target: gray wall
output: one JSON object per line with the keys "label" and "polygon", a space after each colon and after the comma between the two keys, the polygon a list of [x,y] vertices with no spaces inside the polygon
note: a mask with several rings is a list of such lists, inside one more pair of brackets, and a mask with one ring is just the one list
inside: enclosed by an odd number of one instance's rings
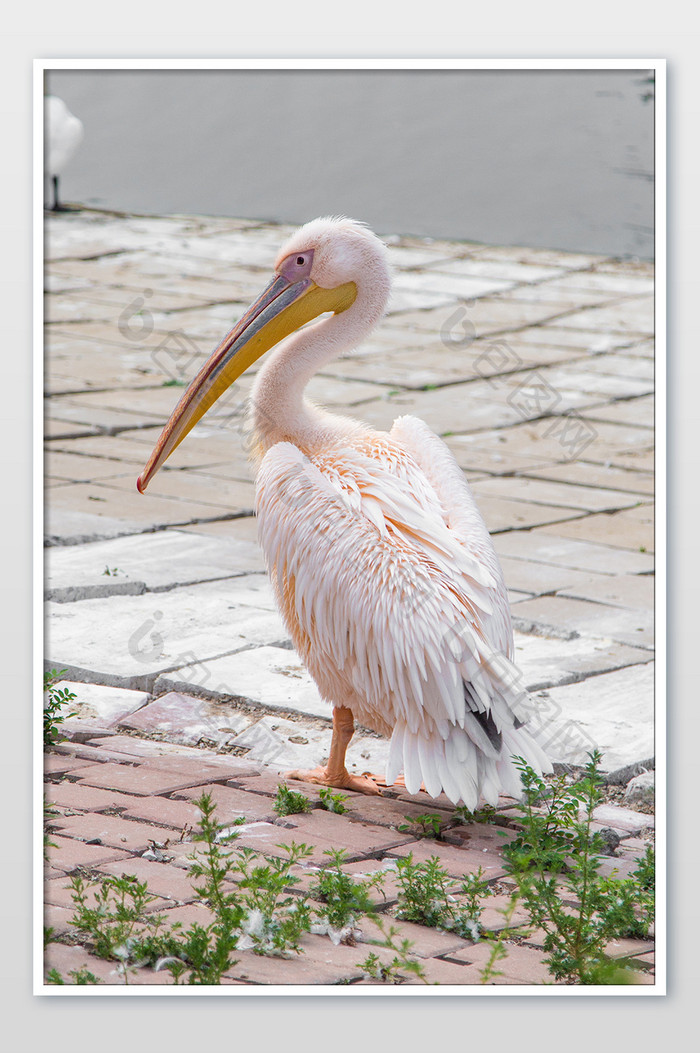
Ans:
{"label": "gray wall", "polygon": [[60,96],[85,125],[85,140],[61,180],[65,199],[117,209],[151,212],[193,212],[302,222],[319,214],[345,213],[365,220],[377,230],[511,244],[652,257],[653,251],[653,85],[645,71],[55,71],[47,75],[47,90]]}

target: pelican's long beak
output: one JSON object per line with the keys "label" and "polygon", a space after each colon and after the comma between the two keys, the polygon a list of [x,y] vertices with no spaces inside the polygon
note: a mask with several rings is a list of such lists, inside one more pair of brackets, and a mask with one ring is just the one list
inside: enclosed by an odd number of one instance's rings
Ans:
{"label": "pelican's long beak", "polygon": [[294,283],[277,274],[232,330],[222,341],[185,391],[164,428],[143,472],[137,481],[137,489],[143,494],[153,476],[194,426],[230,385],[251,365],[268,350],[306,323],[326,312],[341,313],[354,303],[357,291],[353,281],[332,289],[321,288],[308,277]]}

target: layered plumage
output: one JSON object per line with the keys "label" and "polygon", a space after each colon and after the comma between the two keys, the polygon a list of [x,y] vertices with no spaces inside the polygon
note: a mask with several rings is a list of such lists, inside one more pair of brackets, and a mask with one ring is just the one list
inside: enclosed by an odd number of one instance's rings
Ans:
{"label": "layered plumage", "polygon": [[493,546],[464,476],[440,439],[415,417],[397,419],[389,436],[367,430],[306,455],[291,443],[276,443],[264,457],[256,480],[259,533],[280,611],[304,663],[327,702],[347,707],[362,724],[392,738],[386,780],[390,785],[402,770],[408,792],[417,793],[422,783],[433,797],[443,790],[452,801],[474,809],[481,797],[495,805],[500,790],[518,795],[520,781],[511,757],[522,756],[539,771],[548,767],[547,759],[519,721],[524,711],[521,683],[512,664],[513,640],[506,590]]}

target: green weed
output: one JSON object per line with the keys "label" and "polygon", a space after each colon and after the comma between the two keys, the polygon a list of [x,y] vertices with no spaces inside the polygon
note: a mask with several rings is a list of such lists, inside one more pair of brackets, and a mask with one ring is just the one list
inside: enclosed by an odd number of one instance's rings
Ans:
{"label": "green weed", "polygon": [[293,814],[305,813],[311,810],[311,802],[303,793],[290,790],[286,783],[279,784],[273,807],[274,811],[281,817]]}
{"label": "green weed", "polygon": [[44,750],[46,750],[61,740],[59,728],[60,724],[70,717],[75,716],[74,712],[62,714],[61,710],[75,699],[76,695],[67,688],[58,688],[56,684],[67,670],[52,670],[44,672],[44,691],[45,695],[43,729]]}
{"label": "green weed", "polygon": [[399,825],[397,829],[401,832],[406,832],[420,838],[432,838],[439,839],[445,825],[445,821],[441,815],[431,813],[414,817],[406,816],[408,823]]}
{"label": "green weed", "polygon": [[414,863],[412,852],[407,857],[397,860],[397,876],[399,885],[398,918],[453,932],[468,939],[475,940],[479,939],[479,921],[482,910],[482,900],[490,894],[489,885],[483,880],[481,867],[476,874],[469,874],[460,881],[450,877],[437,856],[433,856],[424,863]]}
{"label": "green weed", "polygon": [[374,913],[374,905],[370,894],[372,890],[381,889],[385,876],[380,872],[366,879],[357,878],[342,869],[346,854],[344,850],[330,850],[324,853],[330,857],[331,863],[321,871],[311,889],[311,896],[322,899],[323,905],[319,913],[333,929],[339,930],[354,925],[362,915]]}
{"label": "green weed", "polygon": [[[72,896],[75,908],[71,923],[91,940],[93,952],[97,957],[118,961],[118,970],[128,985],[130,972],[150,959],[144,945],[152,946],[164,921],[161,916],[148,913],[147,907],[157,898],[149,893],[146,882],[139,882],[134,875],[111,876],[96,880],[87,880],[77,873],[71,880]],[[94,893],[95,904],[90,906],[90,893]]]}
{"label": "green weed", "polygon": [[[78,970],[70,970],[68,975],[73,977],[73,983],[77,985],[89,985],[102,983],[102,981],[86,968]],[[57,985],[64,985],[65,981],[62,976],[56,968],[52,968],[47,974],[47,983]]]}
{"label": "green weed", "polygon": [[256,953],[286,955],[291,951],[299,952],[299,942],[303,934],[311,929],[311,913],[307,901],[287,891],[301,879],[290,872],[299,861],[310,856],[313,850],[304,844],[298,845],[293,842],[290,846],[279,846],[286,854],[282,857],[262,857],[251,849],[241,849],[236,869],[239,873],[238,886],[244,895],[239,898],[245,913],[242,929],[246,939],[238,941],[237,947],[251,947]]}
{"label": "green weed", "polygon": [[381,919],[375,915],[370,919],[377,925],[384,939],[372,941],[374,944],[394,952],[394,958],[389,962],[383,963],[379,955],[371,951],[365,960],[358,964],[366,977],[375,979],[384,983],[396,984],[401,983],[410,975],[414,975],[424,983],[428,984],[423,966],[416,958],[412,957],[410,952],[413,945],[411,941],[405,938],[397,940],[401,933],[392,925],[387,932]]}
{"label": "green weed", "polygon": [[326,810],[333,813],[342,814],[346,812],[346,808],[344,802],[348,800],[347,795],[341,794],[333,794],[330,787],[324,787],[319,790],[319,795],[321,807]]}
{"label": "green weed", "polygon": [[625,983],[634,979],[631,969],[611,960],[605,953],[606,943],[623,935],[646,935],[653,918],[653,856],[648,854],[630,879],[604,878],[600,873],[603,841],[593,829],[593,813],[601,798],[600,753],[592,751],[580,781],[570,786],[563,777],[546,784],[522,759],[517,759],[524,789],[523,803],[519,805],[521,830],[510,844],[504,846],[505,866],[517,883],[519,895],[534,927],[543,929],[547,964],[554,978],[588,984]]}

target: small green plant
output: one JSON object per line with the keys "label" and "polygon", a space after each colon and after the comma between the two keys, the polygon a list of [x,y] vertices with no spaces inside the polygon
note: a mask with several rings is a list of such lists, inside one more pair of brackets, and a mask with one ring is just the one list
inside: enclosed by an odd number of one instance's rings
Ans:
{"label": "small green plant", "polygon": [[374,952],[370,952],[365,960],[358,964],[366,977],[378,980],[383,983],[398,984],[407,979],[407,974],[416,976],[422,982],[428,984],[424,968],[418,960],[411,956],[410,951],[413,943],[404,937],[397,942],[400,933],[394,926],[390,926],[389,931],[385,930],[383,922],[378,916],[374,915],[372,919],[381,932],[383,939],[372,941],[376,945],[394,952],[394,958],[388,962],[382,962],[381,957]]}
{"label": "small green plant", "polygon": [[103,576],[116,576],[120,573],[122,573],[118,567],[111,568],[107,565],[102,573]]}
{"label": "small green plant", "polygon": [[[148,913],[146,907],[157,898],[150,894],[146,882],[139,882],[134,875],[112,876],[93,881],[84,879],[82,875],[76,873],[71,880],[72,896],[75,908],[71,923],[90,938],[93,952],[96,956],[117,961],[125,983],[129,983],[129,973],[140,965],[144,956],[144,940],[153,942],[162,925],[162,917]],[[89,906],[90,893],[94,893],[95,905]]]}
{"label": "small green plant", "polygon": [[399,825],[398,830],[402,832],[408,832],[419,838],[430,838],[439,839],[441,835],[445,822],[442,816],[430,813],[412,817],[406,816],[408,823]]}
{"label": "small green plant", "polygon": [[311,896],[322,899],[323,905],[318,913],[334,930],[341,930],[356,923],[360,916],[374,913],[375,909],[370,894],[373,889],[381,889],[385,880],[381,872],[363,880],[342,869],[346,855],[345,850],[329,850],[324,853],[330,857],[330,864],[321,871],[311,889]]}
{"label": "small green plant", "polygon": [[286,783],[279,784],[273,807],[274,811],[281,817],[293,814],[305,813],[311,810],[311,802],[303,793],[290,790]]}
{"label": "small green plant", "polygon": [[648,844],[645,855],[640,861],[637,867],[628,878],[617,878],[614,873],[609,877],[600,877],[591,890],[591,904],[600,916],[605,917],[607,925],[616,938],[647,938],[655,917],[654,891],[655,885],[655,872],[654,849]]}
{"label": "small green plant", "polygon": [[44,826],[44,833],[43,837],[44,843],[44,857],[45,861],[48,859],[49,849],[58,847],[55,843],[50,840],[52,829],[52,820],[59,815],[58,811],[44,800],[43,806]]}
{"label": "small green plant", "polygon": [[[201,831],[196,838],[204,842],[204,852],[194,859],[190,874],[201,882],[194,887],[200,902],[206,905],[213,914],[213,920],[207,927],[196,923],[184,932],[179,922],[167,927],[164,915],[151,912],[147,909],[156,897],[150,894],[146,883],[125,875],[86,882],[79,874],[72,878],[72,897],[76,908],[72,920],[76,928],[87,935],[97,956],[118,961],[120,971],[128,985],[130,972],[143,965],[167,968],[177,983],[200,984],[219,984],[225,971],[235,964],[232,954],[246,913],[235,892],[228,891],[228,884],[235,866],[230,854],[222,849],[218,841],[221,828],[215,818],[215,807],[209,794],[203,794],[195,803],[200,810]],[[89,894],[95,892],[96,906],[89,906]]]}
{"label": "small green plant", "polygon": [[324,787],[319,790],[319,795],[321,807],[326,810],[333,813],[342,814],[346,812],[346,808],[344,802],[348,800],[347,795],[341,794],[333,794],[330,787]]}
{"label": "small green plant", "polygon": [[503,975],[503,971],[496,968],[496,963],[507,957],[507,947],[503,938],[503,931],[507,931],[510,927],[519,899],[517,892],[511,895],[508,904],[505,908],[499,908],[499,912],[503,915],[505,924],[504,929],[499,937],[488,941],[491,947],[491,953],[480,973],[481,984],[490,984],[495,977]]}
{"label": "small green plant", "polygon": [[[103,983],[103,982],[85,967],[79,970],[70,970],[68,975],[73,977],[73,983],[77,985],[90,985]],[[62,976],[56,968],[52,968],[47,974],[46,979],[48,984],[60,985],[64,985],[65,981]]]}
{"label": "small green plant", "polygon": [[236,944],[240,949],[250,947],[260,954],[289,955],[289,951],[300,952],[299,942],[302,935],[310,930],[311,912],[307,901],[289,892],[290,887],[299,883],[300,878],[291,873],[292,868],[301,860],[312,854],[313,849],[304,844],[298,845],[293,842],[290,846],[278,845],[285,852],[283,857],[262,856],[250,849],[242,849],[236,867],[239,874],[238,887],[243,893],[239,898],[244,911],[242,929],[245,938]]}
{"label": "small green plant", "polygon": [[464,806],[457,806],[453,813],[453,821],[460,825],[468,825],[475,823],[494,824],[498,814],[495,808],[489,805],[485,805],[473,812]]}
{"label": "small green plant", "polygon": [[43,728],[44,746],[45,751],[61,740],[59,729],[60,724],[70,717],[75,716],[74,712],[62,714],[61,710],[75,699],[76,695],[67,688],[59,688],[55,685],[66,671],[53,669],[44,672],[44,690],[45,696]]}
{"label": "small green plant", "polygon": [[[245,847],[233,852],[224,846],[238,836],[235,828],[217,823],[211,794],[204,793],[195,803],[200,810],[201,828],[196,837],[203,847],[193,854],[190,872],[197,883],[193,885],[199,903],[207,907],[213,919],[208,925],[193,924],[185,931],[180,923],[169,925],[165,915],[149,909],[156,897],[135,876],[89,878],[75,873],[71,881],[74,906],[72,923],[86,938],[93,955],[118,962],[118,971],[128,985],[130,974],[144,965],[167,970],[177,983],[219,985],[225,973],[237,963],[232,952],[251,949],[256,953],[291,957],[292,953],[301,953],[300,939],[311,927],[312,909],[307,899],[291,891],[302,879],[291,871],[314,850],[303,844],[280,845],[281,857],[267,857]],[[373,909],[367,890],[381,882],[381,875],[348,886],[341,880],[349,876],[342,871],[343,852],[331,853],[332,863],[323,886],[326,901],[320,915],[330,924],[343,922],[352,911],[367,913]],[[405,948],[393,945],[393,931],[388,945],[395,951],[397,963],[412,971]],[[48,983],[66,983],[54,969],[47,976]],[[75,983],[94,982],[86,971]],[[47,943],[53,938],[53,930],[46,930]]]}
{"label": "small green plant", "polygon": [[177,378],[171,378],[163,382],[162,387],[181,387],[185,386],[185,382]]}
{"label": "small green plant", "polygon": [[187,983],[191,985],[220,984],[223,973],[237,962],[231,955],[236,947],[239,929],[244,913],[235,888],[229,890],[229,883],[235,869],[234,858],[222,846],[237,836],[236,832],[219,824],[216,818],[216,806],[209,793],[204,793],[194,802],[200,813],[200,829],[194,840],[203,844],[203,852],[192,855],[191,875],[201,883],[192,885],[201,903],[207,906],[214,916],[214,920],[207,926],[194,924],[178,938],[176,947],[165,948],[163,963],[178,984],[187,973]]}
{"label": "small green plant", "polygon": [[481,869],[459,881],[450,877],[437,856],[433,856],[424,863],[414,863],[412,852],[406,858],[397,860],[397,876],[399,885],[398,918],[453,932],[468,939],[477,940],[480,934],[479,921],[482,910],[482,902],[491,892]]}
{"label": "small green plant", "polygon": [[648,853],[632,877],[623,881],[599,875],[603,845],[599,835],[593,831],[593,813],[601,798],[600,754],[593,750],[579,782],[569,786],[563,776],[547,784],[520,758],[516,761],[522,777],[523,803],[519,806],[521,831],[504,849],[505,866],[517,883],[519,895],[529,914],[532,925],[545,930],[544,944],[548,966],[555,979],[590,984],[626,983],[634,977],[630,968],[613,961],[605,953],[605,946],[611,939],[630,934],[646,934],[653,918],[653,857]]}

